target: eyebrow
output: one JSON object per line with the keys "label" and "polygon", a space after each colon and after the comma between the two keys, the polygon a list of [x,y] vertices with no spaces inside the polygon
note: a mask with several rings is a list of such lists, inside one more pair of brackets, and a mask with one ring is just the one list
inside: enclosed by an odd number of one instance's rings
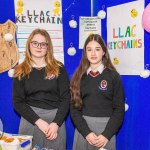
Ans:
{"label": "eyebrow", "polygon": [[[94,47],[97,48],[103,48],[100,46],[98,47]],[[88,47],[86,48],[90,48],[92,47]]]}
{"label": "eyebrow", "polygon": [[32,42],[43,43],[48,43],[46,42],[42,42],[34,41],[34,40],[30,42]]}

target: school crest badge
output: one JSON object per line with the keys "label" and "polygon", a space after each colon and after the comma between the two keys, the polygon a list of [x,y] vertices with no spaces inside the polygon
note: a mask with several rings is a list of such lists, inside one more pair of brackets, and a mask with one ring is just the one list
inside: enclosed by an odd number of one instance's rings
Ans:
{"label": "school crest badge", "polygon": [[107,90],[107,81],[106,80],[102,80],[99,86],[99,89],[102,90]]}

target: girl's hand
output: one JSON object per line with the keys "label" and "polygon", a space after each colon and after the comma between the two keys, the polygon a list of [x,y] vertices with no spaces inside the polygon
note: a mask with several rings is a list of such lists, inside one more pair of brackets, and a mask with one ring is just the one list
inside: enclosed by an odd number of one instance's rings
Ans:
{"label": "girl's hand", "polygon": [[35,122],[35,126],[36,124],[40,130],[41,130],[45,135],[48,128],[49,124],[45,121],[41,119],[39,119]]}
{"label": "girl's hand", "polygon": [[59,127],[56,123],[52,122],[53,123],[50,123],[47,129],[46,134],[47,139],[52,140],[56,139],[57,137],[57,135]]}
{"label": "girl's hand", "polygon": [[108,142],[108,139],[102,135],[99,135],[97,140],[94,146],[101,148],[104,148]]}
{"label": "girl's hand", "polygon": [[89,133],[86,137],[86,140],[90,143],[88,144],[95,145],[97,140],[97,135],[94,133],[93,132]]}

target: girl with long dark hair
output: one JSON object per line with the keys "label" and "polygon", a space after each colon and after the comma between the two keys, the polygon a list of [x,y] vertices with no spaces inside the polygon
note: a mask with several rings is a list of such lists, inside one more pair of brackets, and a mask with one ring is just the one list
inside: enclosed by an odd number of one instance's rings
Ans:
{"label": "girl with long dark hair", "polygon": [[124,116],[124,92],[120,77],[118,73],[111,62],[107,48],[101,36],[97,34],[91,34],[85,42],[83,51],[82,52],[82,57],[79,65],[72,78],[71,83],[71,116],[76,128],[75,133],[73,148],[73,150],[97,150],[100,148],[105,148],[109,150],[116,150],[115,142],[116,143],[115,135],[119,130],[119,129],[122,124]]}

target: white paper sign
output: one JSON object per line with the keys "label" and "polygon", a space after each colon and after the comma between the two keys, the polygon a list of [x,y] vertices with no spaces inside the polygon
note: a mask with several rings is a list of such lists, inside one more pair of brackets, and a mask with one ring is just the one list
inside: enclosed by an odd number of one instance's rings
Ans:
{"label": "white paper sign", "polygon": [[101,36],[101,20],[97,17],[80,17],[80,21],[79,26],[80,24],[79,33],[79,49],[83,49],[85,41],[90,34],[100,34]]}
{"label": "white paper sign", "polygon": [[110,55],[112,62],[118,71],[121,75],[139,75],[142,69],[143,71],[144,67],[144,31],[142,27],[142,15],[144,8],[144,1],[142,0],[140,1],[136,1],[116,6],[108,8],[107,11],[107,45]]}
{"label": "white paper sign", "polygon": [[20,53],[20,58],[23,58],[24,56],[25,46],[27,39],[29,35],[34,29],[38,28],[42,28],[46,30],[47,30],[51,37],[54,49],[54,54],[57,59],[63,63],[64,63],[64,56],[63,41],[63,37],[62,18],[62,5],[61,0],[41,0],[24,0],[26,1],[20,0],[15,0],[14,3],[15,3],[15,7],[16,23],[18,27],[17,34],[17,42]]}

